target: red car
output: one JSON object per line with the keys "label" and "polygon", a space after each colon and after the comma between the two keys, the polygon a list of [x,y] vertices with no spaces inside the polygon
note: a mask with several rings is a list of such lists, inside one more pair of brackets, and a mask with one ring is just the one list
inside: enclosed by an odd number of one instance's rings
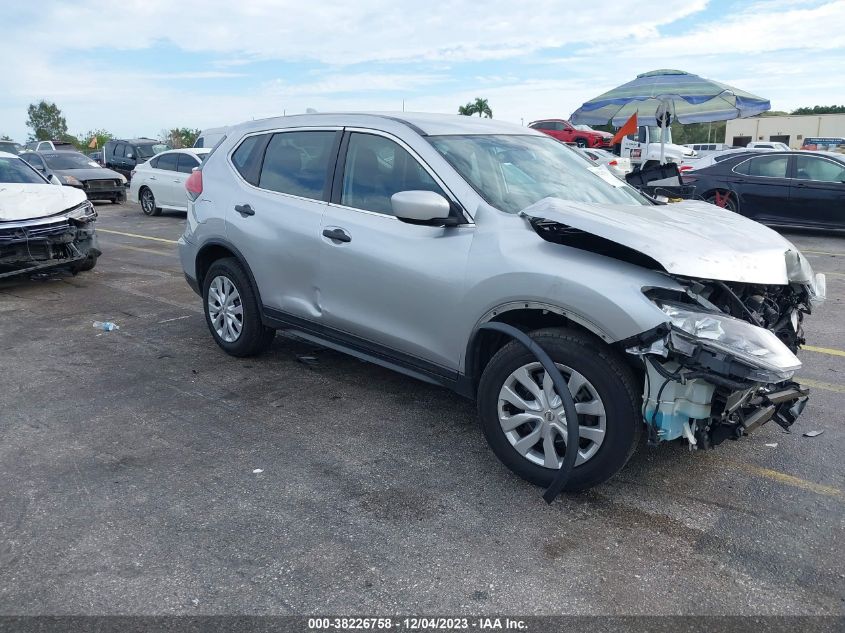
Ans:
{"label": "red car", "polygon": [[580,147],[601,148],[608,148],[613,135],[609,133],[595,130],[585,125],[574,126],[564,119],[545,119],[529,123],[529,127],[545,133],[563,142],[572,143]]}

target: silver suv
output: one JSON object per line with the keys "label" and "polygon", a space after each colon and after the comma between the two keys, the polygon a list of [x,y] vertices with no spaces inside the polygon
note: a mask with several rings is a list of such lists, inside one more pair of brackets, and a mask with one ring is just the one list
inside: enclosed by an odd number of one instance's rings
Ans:
{"label": "silver suv", "polygon": [[253,355],[269,347],[277,328],[477,399],[482,429],[493,451],[515,474],[546,486],[564,461],[567,422],[559,395],[535,358],[521,346],[480,325],[499,320],[529,333],[559,365],[577,405],[580,443],[568,490],[585,489],[608,479],[628,461],[643,430],[652,444],[677,439],[703,449],[747,433],[771,419],[788,428],[803,409],[808,392],[791,379],[801,364],[794,354],[802,342],[802,318],[824,295],[824,282],[791,243],[770,229],[703,201],[658,205],[554,139],[522,127],[468,116],[323,114],[276,118],[234,126],[188,182],[188,222],[179,247],[188,284],[202,297],[208,326],[219,347],[235,356]]}

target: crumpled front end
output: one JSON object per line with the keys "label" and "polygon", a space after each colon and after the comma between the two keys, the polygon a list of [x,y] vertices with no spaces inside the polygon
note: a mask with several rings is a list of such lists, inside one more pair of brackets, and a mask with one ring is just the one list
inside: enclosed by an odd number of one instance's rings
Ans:
{"label": "crumpled front end", "polygon": [[773,420],[787,430],[794,423],[806,405],[809,392],[792,379],[802,365],[795,354],[804,341],[802,326],[804,315],[810,313],[815,305],[824,300],[825,282],[823,275],[814,275],[803,257],[794,250],[786,254],[790,283],[786,285],[765,285],[674,277],[684,287],[684,294],[657,289],[645,289],[646,295],[666,314],[666,323],[625,343],[627,351],[640,357],[645,367],[643,414],[651,444],[685,437],[692,448],[710,448],[729,438],[736,439]]}
{"label": "crumpled front end", "polygon": [[87,260],[100,256],[95,228],[97,213],[92,204],[88,201],[55,215],[31,219],[0,222],[0,279],[17,275],[36,272],[57,267],[67,266],[72,270]]}

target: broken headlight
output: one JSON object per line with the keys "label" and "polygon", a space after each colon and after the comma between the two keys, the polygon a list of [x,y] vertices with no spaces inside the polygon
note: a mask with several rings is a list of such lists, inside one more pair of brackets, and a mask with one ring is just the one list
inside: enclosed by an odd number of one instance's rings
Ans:
{"label": "broken headlight", "polygon": [[785,253],[787,276],[790,282],[804,285],[808,287],[810,300],[814,305],[823,302],[826,297],[826,278],[822,273],[815,274],[811,266],[807,260],[801,253],[796,250],[790,250]]}
{"label": "broken headlight", "polygon": [[93,205],[90,201],[87,201],[70,210],[67,213],[68,218],[82,222],[87,222],[97,218],[97,213]]}
{"label": "broken headlight", "polygon": [[801,367],[802,363],[773,332],[738,319],[722,314],[692,311],[682,306],[662,302],[659,306],[669,318],[669,322],[675,330],[690,337],[696,343],[703,347],[717,350],[734,356],[751,366],[773,372],[779,380],[789,379]]}

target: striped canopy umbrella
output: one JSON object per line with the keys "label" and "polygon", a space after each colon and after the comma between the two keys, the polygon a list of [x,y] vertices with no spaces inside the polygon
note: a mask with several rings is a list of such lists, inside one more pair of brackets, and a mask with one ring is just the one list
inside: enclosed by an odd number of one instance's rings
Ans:
{"label": "striped canopy umbrella", "polygon": [[606,124],[610,122],[617,127],[622,126],[635,111],[640,125],[656,125],[659,112],[667,112],[680,123],[712,122],[757,115],[771,108],[770,101],[730,86],[679,70],[662,69],[640,74],[633,80],[586,102],[571,115],[570,122],[574,124]]}

